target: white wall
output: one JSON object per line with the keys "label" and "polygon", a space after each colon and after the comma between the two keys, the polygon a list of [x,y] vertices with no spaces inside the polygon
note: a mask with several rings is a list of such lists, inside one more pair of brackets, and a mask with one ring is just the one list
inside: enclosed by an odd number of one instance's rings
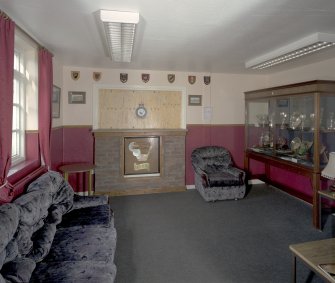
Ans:
{"label": "white wall", "polygon": [[211,104],[213,108],[213,115],[212,124],[244,124],[245,119],[244,96],[244,92],[268,87],[267,77],[259,75],[249,75],[227,74],[213,74],[212,77],[213,82],[211,94],[212,92]]}
{"label": "white wall", "polygon": [[268,76],[270,86],[277,86],[289,84],[294,83],[298,83],[306,81],[317,80],[335,80],[335,58],[329,60],[307,65],[297,68],[292,69],[287,71],[279,72]]}
{"label": "white wall", "polygon": [[[244,92],[250,90],[261,88],[268,87],[267,75],[245,75],[223,74],[195,73],[143,70],[92,69],[91,68],[63,66],[62,104],[62,109],[63,125],[92,125],[93,121],[93,88],[94,84],[102,84],[138,86],[142,86],[177,87],[186,88],[187,95],[202,95],[203,102],[202,107],[196,106],[187,106],[186,113],[186,124],[244,124]],[[68,104],[68,91],[82,91],[86,92],[86,104]],[[212,107],[212,118],[210,122],[203,119],[203,107]],[[128,81],[123,85],[120,81],[120,73],[128,73]],[[150,74],[150,81],[147,83],[142,82],[141,77],[142,72]],[[80,71],[80,78],[76,81],[71,78],[71,71]],[[101,72],[102,76],[99,82],[93,81],[93,72]],[[166,76],[170,73],[174,73],[176,78],[174,83],[169,83]],[[188,83],[188,75],[196,75],[196,82],[192,85]],[[205,85],[203,81],[203,76],[211,76],[211,84]]]}
{"label": "white wall", "polygon": [[[245,119],[244,114],[244,92],[264,88],[289,84],[318,79],[325,80],[335,80],[335,59],[330,60],[324,61],[285,71],[267,75],[247,75],[215,73],[201,73],[145,70],[132,70],[98,69],[66,66],[62,67],[54,59],[54,80],[55,84],[61,86],[62,90],[61,99],[62,107],[60,119],[53,119],[53,126],[66,125],[92,125],[93,121],[93,108],[92,106],[93,84],[102,84],[138,86],[145,85],[150,86],[179,87],[186,88],[187,95],[202,95],[203,102],[202,107],[194,106],[187,106],[186,113],[186,124],[243,124]],[[87,104],[68,104],[68,91],[85,91]],[[211,107],[212,113],[212,118],[209,122],[203,119],[203,107]],[[124,85],[120,81],[120,73],[128,73],[128,81]],[[71,78],[71,71],[80,71],[80,76],[79,80],[75,81]],[[147,83],[142,82],[141,77],[142,73],[150,73],[150,81]],[[167,81],[167,74],[174,73],[176,77],[175,82],[171,84]],[[101,72],[102,76],[99,82],[93,81],[93,72]],[[188,83],[188,75],[196,75],[196,83],[192,85]],[[203,79],[205,75],[211,76],[211,82],[208,86],[204,84]]]}

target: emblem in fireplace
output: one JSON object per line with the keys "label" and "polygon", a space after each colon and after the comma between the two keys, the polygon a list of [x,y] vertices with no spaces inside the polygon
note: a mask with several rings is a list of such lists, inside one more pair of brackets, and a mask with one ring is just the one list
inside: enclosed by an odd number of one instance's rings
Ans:
{"label": "emblem in fireplace", "polygon": [[124,137],[124,163],[125,175],[139,175],[143,174],[156,175],[160,173],[159,158],[160,154],[159,137]]}
{"label": "emblem in fireplace", "polygon": [[[148,158],[150,154],[150,152],[152,148],[152,144],[150,143],[142,145],[135,142],[131,142],[128,147],[131,152],[132,152],[133,156],[135,156],[138,161],[147,161]],[[145,150],[146,152],[145,154],[140,151]]]}

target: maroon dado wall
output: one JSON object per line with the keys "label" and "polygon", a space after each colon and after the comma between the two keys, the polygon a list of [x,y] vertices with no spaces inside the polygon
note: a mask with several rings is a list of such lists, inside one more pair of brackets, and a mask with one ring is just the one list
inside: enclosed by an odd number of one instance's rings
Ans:
{"label": "maroon dado wall", "polygon": [[190,185],[194,184],[194,174],[191,163],[191,154],[194,149],[198,147],[210,145],[224,146],[231,152],[233,159],[235,163],[239,168],[243,168],[244,153],[244,125],[187,125],[186,146],[186,185]]}
{"label": "maroon dado wall", "polygon": [[[51,134],[51,157],[52,169],[57,171],[60,166],[65,164],[76,163],[93,163],[94,158],[93,157],[94,141],[91,130],[91,126],[65,126],[63,127],[53,128]],[[81,192],[83,188],[87,188],[87,184],[84,181],[84,176],[81,174],[72,175],[69,176],[69,181],[72,186],[76,192]]]}
{"label": "maroon dado wall", "polygon": [[[185,185],[194,185],[194,175],[190,158],[192,150],[200,146],[213,145],[224,146],[231,152],[234,162],[239,168],[243,168],[244,158],[244,141],[245,137],[243,124],[233,125],[199,125],[191,124],[187,126],[185,157]],[[53,129],[51,146],[52,154],[52,167],[55,171],[60,165],[79,162],[86,162],[93,163],[94,159],[94,141],[90,126],[67,126]],[[311,183],[309,179],[284,170],[273,167],[271,169],[271,178],[284,185],[289,187],[305,200],[311,201],[312,191]],[[264,173],[264,165],[255,161],[251,161],[251,168],[252,174],[259,174]],[[70,180],[71,185],[77,190],[83,185],[80,178],[71,177]]]}

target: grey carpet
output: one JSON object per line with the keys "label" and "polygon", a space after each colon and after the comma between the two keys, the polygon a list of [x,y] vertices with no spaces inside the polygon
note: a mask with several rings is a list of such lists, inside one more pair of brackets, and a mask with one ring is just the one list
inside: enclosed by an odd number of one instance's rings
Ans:
{"label": "grey carpet", "polygon": [[[115,223],[118,234],[118,240],[116,254],[117,276],[116,283],[230,283],[291,282],[292,256],[289,250],[290,244],[333,237],[332,216],[329,217],[322,233],[312,227],[311,206],[267,185],[253,186],[245,199],[237,201],[220,201],[212,203],[206,203],[194,189],[181,193],[171,193],[135,196],[115,197],[111,198],[111,205],[115,215]],[[298,262],[298,282],[324,282],[317,277],[312,275],[305,266]]]}

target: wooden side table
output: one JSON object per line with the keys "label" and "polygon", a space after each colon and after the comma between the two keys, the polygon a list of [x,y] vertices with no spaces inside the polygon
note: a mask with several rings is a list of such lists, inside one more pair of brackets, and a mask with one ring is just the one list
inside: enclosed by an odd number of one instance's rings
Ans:
{"label": "wooden side table", "polygon": [[319,266],[321,264],[328,264],[335,263],[335,238],[328,239],[297,244],[292,245],[288,246],[293,254],[293,273],[292,282],[296,282],[296,258],[298,258],[304,262],[308,267],[309,269],[313,271],[325,280],[326,282],[335,283],[335,278],[322,270]]}
{"label": "wooden side table", "polygon": [[319,221],[320,225],[320,229],[322,229],[322,198],[326,198],[334,201],[335,199],[335,191],[329,190],[320,190],[318,191],[319,197],[319,216],[320,220]]}
{"label": "wooden side table", "polygon": [[76,164],[70,164],[59,167],[59,170],[63,172],[64,178],[67,182],[68,180],[69,174],[74,173],[74,174],[79,173],[88,173],[88,180],[89,184],[88,189],[88,195],[90,195],[92,194],[93,178],[92,178],[94,173],[95,165],[91,164],[83,163],[78,163]]}

